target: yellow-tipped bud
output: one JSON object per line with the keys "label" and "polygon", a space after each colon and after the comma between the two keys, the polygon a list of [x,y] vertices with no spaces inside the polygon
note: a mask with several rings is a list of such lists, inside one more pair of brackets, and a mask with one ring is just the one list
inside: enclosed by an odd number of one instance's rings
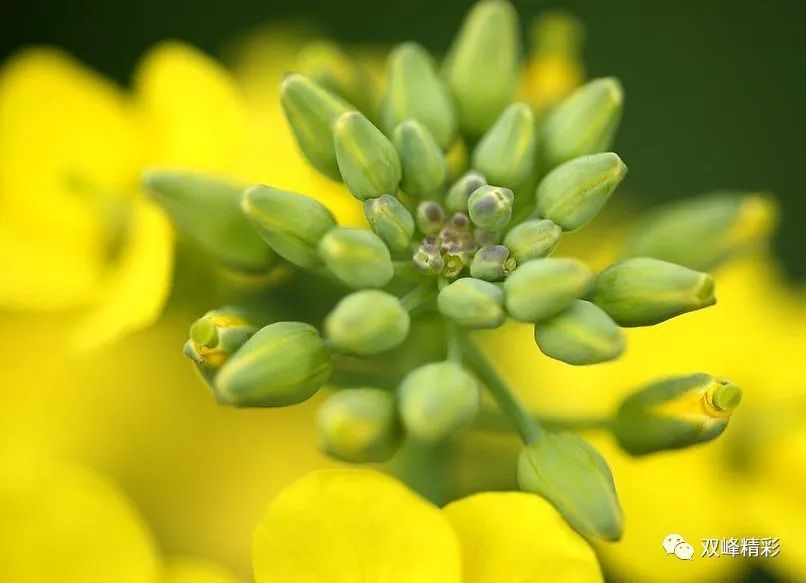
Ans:
{"label": "yellow-tipped bud", "polygon": [[652,383],[626,398],[619,408],[614,421],[614,433],[621,447],[633,455],[640,455],[663,450],[676,449],[709,441],[720,435],[726,428],[733,412],[741,400],[741,389],[729,381],[701,373],[666,379]]}
{"label": "yellow-tipped bud", "polygon": [[763,244],[768,240],[777,222],[778,206],[771,196],[759,193],[717,192],[659,208],[637,224],[627,244],[627,254],[631,256],[645,256],[676,263],[695,270],[708,270],[733,257]]}

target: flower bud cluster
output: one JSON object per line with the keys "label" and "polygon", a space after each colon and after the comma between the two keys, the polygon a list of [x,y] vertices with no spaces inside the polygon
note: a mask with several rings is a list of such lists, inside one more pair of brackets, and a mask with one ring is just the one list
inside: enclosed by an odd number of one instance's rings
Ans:
{"label": "flower bud cluster", "polygon": [[[312,322],[274,321],[260,328],[239,312],[211,311],[193,325],[185,350],[223,404],[274,407],[303,402],[329,383],[341,389],[323,403],[317,421],[322,447],[334,457],[353,462],[380,462],[392,456],[405,436],[429,443],[447,439],[475,419],[485,386],[518,427],[526,442],[517,468],[521,488],[547,497],[580,532],[614,540],[621,534],[621,516],[613,481],[604,459],[590,446],[572,434],[542,432],[523,420],[528,417],[478,351],[468,349],[469,330],[498,328],[509,319],[533,326],[536,345],[546,356],[571,365],[591,365],[617,359],[626,348],[625,327],[648,326],[715,304],[714,281],[703,270],[762,240],[772,223],[770,206],[761,195],[723,194],[653,214],[648,225],[629,240],[625,258],[597,274],[579,259],[552,257],[564,235],[594,221],[626,176],[627,166],[611,148],[621,117],[624,90],[616,78],[596,79],[582,85],[546,112],[514,99],[521,69],[519,28],[515,11],[506,0],[481,0],[471,10],[440,69],[426,50],[413,42],[398,46],[389,57],[383,98],[375,100],[361,68],[333,43],[316,43],[300,56],[300,72],[286,75],[280,89],[282,107],[301,152],[318,172],[342,184],[362,206],[368,228],[341,227],[325,205],[308,196],[264,185],[247,188],[214,178],[177,172],[149,172],[145,182],[155,198],[190,239],[227,267],[255,274],[275,268],[307,274],[311,294],[332,289],[324,317]],[[641,454],[708,441],[723,431],[741,393],[731,384],[702,374],[653,385],[626,400],[615,416],[612,430],[626,452]],[[436,358],[409,339],[424,311],[446,346]],[[379,382],[366,382],[357,373],[370,371]]]}

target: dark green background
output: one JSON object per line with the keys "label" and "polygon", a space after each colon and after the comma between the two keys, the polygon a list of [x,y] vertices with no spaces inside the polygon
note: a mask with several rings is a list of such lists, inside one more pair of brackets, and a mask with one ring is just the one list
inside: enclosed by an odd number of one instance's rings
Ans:
{"label": "dark green background", "polygon": [[[800,1],[750,0],[632,0],[626,1],[578,0],[539,2],[522,0],[514,2],[526,18],[543,9],[561,7],[573,11],[587,26],[586,62],[591,76],[611,74],[621,78],[627,90],[627,107],[617,147],[630,168],[629,191],[649,201],[667,200],[719,188],[766,189],[775,192],[783,203],[783,224],[775,244],[793,277],[806,278],[805,180],[806,130],[806,14]],[[185,39],[215,54],[233,37],[268,20],[313,21],[331,37],[351,41],[394,42],[411,38],[439,51],[445,48],[470,2],[455,0],[245,0],[184,2],[160,0],[0,0],[0,56],[4,57],[26,44],[49,43],[64,47],[95,68],[125,83],[137,58],[153,43],[166,37]]]}

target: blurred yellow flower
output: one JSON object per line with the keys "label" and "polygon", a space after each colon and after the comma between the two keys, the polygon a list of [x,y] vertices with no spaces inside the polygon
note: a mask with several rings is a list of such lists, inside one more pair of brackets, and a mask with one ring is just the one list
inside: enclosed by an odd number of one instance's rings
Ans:
{"label": "blurred yellow flower", "polygon": [[0,190],[0,256],[6,276],[0,280],[0,307],[30,310],[81,310],[84,316],[71,343],[79,348],[92,348],[153,323],[161,312],[170,289],[172,273],[172,233],[163,214],[141,194],[140,177],[144,169],[155,166],[203,171],[252,182],[267,182],[284,188],[301,190],[329,204],[339,219],[349,225],[360,221],[360,206],[338,185],[312,173],[300,156],[282,116],[277,95],[258,104],[249,103],[223,67],[192,47],[167,41],[146,54],[135,75],[133,93],[127,93],[56,49],[30,49],[9,60],[0,73]]}
{"label": "blurred yellow flower", "polygon": [[95,471],[75,463],[4,457],[0,466],[0,528],[4,536],[0,551],[0,580],[17,583],[40,583],[44,582],[79,583],[236,583],[235,577],[213,562],[194,558],[173,558],[163,565],[156,543],[137,510],[115,483]]}
{"label": "blurred yellow flower", "polygon": [[47,581],[86,583],[156,583],[159,572],[159,558],[153,539],[133,506],[114,485],[101,476],[83,467],[56,463],[29,464],[16,460],[0,465],[0,529],[3,533],[3,543],[0,547],[0,580],[18,583],[37,583]]}
{"label": "blurred yellow flower", "polygon": [[601,573],[593,551],[581,536],[574,532],[548,503],[535,495],[520,493],[494,493],[480,494],[451,503],[442,512],[391,478],[377,472],[365,470],[328,470],[313,473],[289,486],[270,504],[255,534],[252,547],[256,583],[367,581],[379,582],[390,581],[499,583],[505,581],[591,582],[601,580]]}

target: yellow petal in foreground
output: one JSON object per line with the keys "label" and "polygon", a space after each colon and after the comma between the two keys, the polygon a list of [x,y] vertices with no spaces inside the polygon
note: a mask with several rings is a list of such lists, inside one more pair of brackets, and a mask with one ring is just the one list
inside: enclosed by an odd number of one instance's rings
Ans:
{"label": "yellow petal in foreground", "polygon": [[90,470],[79,466],[56,464],[45,464],[31,468],[16,461],[0,467],[0,530],[3,534],[0,546],[0,580],[17,583],[59,582],[64,583],[158,583],[158,561],[152,539],[133,506],[112,482]]}
{"label": "yellow petal in foreground", "polygon": [[214,562],[195,558],[182,557],[169,560],[164,567],[163,576],[161,583],[238,583],[238,579],[231,573]]}
{"label": "yellow petal in foreground", "polygon": [[411,581],[421,583],[459,583],[461,570],[458,544],[449,523],[440,511],[393,479],[377,472],[366,470],[325,470],[312,473],[288,487],[270,504],[256,531],[253,543],[253,563],[256,583],[333,583],[363,581],[378,583]]}
{"label": "yellow petal in foreground", "polygon": [[142,107],[151,142],[148,164],[221,173],[231,177],[237,171],[244,153],[247,122],[239,91],[224,68],[211,58],[190,46],[177,42],[164,42],[151,50],[140,65],[135,78],[135,93]]}
{"label": "yellow petal in foreground", "polygon": [[152,203],[143,198],[134,201],[127,239],[116,262],[110,267],[99,300],[78,325],[74,339],[75,347],[80,350],[87,350],[115,340],[128,333],[149,326],[159,317],[170,290],[172,279],[173,253],[173,236],[171,226],[162,211]]}
{"label": "yellow petal in foreground", "polygon": [[450,504],[443,509],[460,540],[462,548],[464,583],[530,582],[581,583],[601,581],[602,575],[594,552],[585,539],[571,528],[548,502],[536,495],[518,492],[479,493]]}

